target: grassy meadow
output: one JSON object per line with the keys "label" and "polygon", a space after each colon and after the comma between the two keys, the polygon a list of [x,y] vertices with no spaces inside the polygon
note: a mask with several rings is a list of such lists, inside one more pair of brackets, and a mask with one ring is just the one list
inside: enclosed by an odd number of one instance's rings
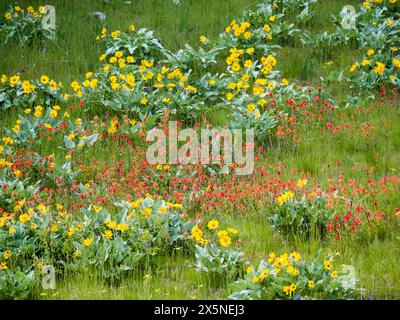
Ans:
{"label": "grassy meadow", "polygon": [[[399,182],[396,177],[400,171],[400,118],[398,97],[387,101],[389,94],[375,100],[360,99],[357,106],[319,112],[306,109],[317,115],[313,118],[301,110],[296,111],[295,136],[301,143],[275,141],[261,152],[256,149],[256,170],[251,176],[242,178],[244,188],[240,189],[241,180],[221,175],[212,179],[210,185],[218,184],[220,192],[225,183],[236,182],[232,189],[225,189],[236,199],[224,198],[212,210],[202,209],[187,210],[190,217],[200,212],[203,220],[217,219],[221,224],[239,229],[240,247],[251,264],[257,264],[272,252],[279,253],[297,251],[308,261],[320,250],[338,253],[334,264],[354,266],[361,290],[360,299],[400,299],[400,247],[399,216],[394,214],[400,205]],[[99,57],[104,50],[95,39],[104,26],[109,30],[125,30],[131,24],[153,30],[165,47],[174,52],[188,44],[196,48],[200,47],[199,37],[203,35],[210,39],[216,39],[229,23],[240,16],[244,10],[256,8],[258,0],[232,0],[226,1],[204,0],[183,0],[180,6],[166,0],[134,0],[130,5],[118,0],[107,4],[97,0],[78,1],[54,0],[50,4],[56,8],[57,41],[40,41],[36,38],[31,45],[21,45],[12,41],[0,47],[0,74],[19,74],[24,79],[35,79],[45,75],[62,82],[66,92],[72,93],[71,81],[83,81],[85,73],[100,69]],[[33,299],[226,299],[232,292],[232,278],[227,276],[216,279],[195,269],[193,252],[188,255],[185,249],[175,248],[169,255],[147,256],[138,268],[128,272],[120,281],[110,284],[96,267],[88,267],[84,273],[68,267],[57,275],[57,285],[55,290],[43,290],[37,282],[28,298]],[[274,210],[271,202],[263,202],[269,195],[267,186],[283,183],[282,191],[291,186],[297,190],[296,181],[306,177],[308,191],[324,190],[328,193],[343,192],[343,203],[338,210],[343,213],[361,206],[366,210],[384,212],[391,219],[368,225],[356,236],[351,234],[339,238],[307,239],[295,234],[291,237],[274,231],[267,216]],[[356,93],[345,80],[328,84],[320,80],[334,71],[344,70],[344,77],[348,76],[350,66],[364,54],[356,45],[337,46],[326,58],[296,39],[276,50],[277,68],[283,77],[300,86],[319,86],[339,104]],[[141,177],[127,185],[130,170],[139,170],[144,155],[121,140],[104,140],[95,144],[77,159],[86,174],[79,175],[77,181],[95,186],[94,194],[108,193],[111,186],[117,188],[111,200],[140,186]],[[303,26],[312,34],[335,31],[330,15],[338,15],[343,6],[348,4],[359,5],[359,0],[320,0],[312,7],[316,15]],[[85,119],[98,129],[120,113],[87,106],[70,110],[73,117]],[[36,148],[43,154],[55,154],[56,161],[63,161],[63,151],[57,147],[63,144],[63,136],[50,141],[45,139]],[[25,107],[14,107],[0,112],[2,128],[11,127]],[[53,195],[52,201],[64,203],[67,208],[80,201],[77,190]],[[226,126],[228,117],[226,111],[213,110],[206,116],[214,126]],[[5,12],[9,4],[25,7],[41,5],[36,1],[5,1],[0,3],[0,12]],[[225,59],[220,57],[213,69],[217,72],[224,72]],[[107,17],[104,23],[88,14],[95,11],[103,12]],[[103,167],[113,168],[122,163],[113,176],[103,173]],[[155,193],[165,194],[159,185],[148,188]],[[72,99],[65,103],[65,107],[79,104],[79,99]],[[296,16],[289,15],[284,18],[296,24]],[[182,195],[191,195],[190,185]],[[323,120],[318,120],[318,116],[323,114]]]}

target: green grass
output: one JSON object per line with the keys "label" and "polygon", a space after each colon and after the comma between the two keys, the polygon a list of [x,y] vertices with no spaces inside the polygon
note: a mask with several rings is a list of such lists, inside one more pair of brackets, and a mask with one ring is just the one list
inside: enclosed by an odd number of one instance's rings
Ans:
{"label": "green grass", "polygon": [[[239,16],[244,9],[256,7],[257,0],[239,0],[219,1],[211,0],[185,1],[178,7],[165,0],[138,0],[129,5],[105,5],[96,0],[74,1],[53,0],[52,4],[56,7],[58,43],[34,43],[32,47],[21,47],[11,44],[0,47],[0,73],[11,74],[20,73],[23,78],[36,78],[45,73],[68,86],[71,81],[82,77],[85,72],[97,69],[100,52],[95,39],[101,27],[100,22],[89,16],[88,12],[101,11],[107,15],[107,26],[110,30],[125,29],[131,23],[154,30],[168,48],[177,50],[187,43],[197,47],[199,35],[215,38],[232,19]],[[385,241],[376,239],[366,243],[342,240],[331,243],[313,241],[289,243],[282,237],[273,233],[262,208],[250,208],[246,215],[239,215],[231,210],[219,213],[225,224],[237,227],[240,231],[244,251],[248,259],[255,263],[266,257],[270,251],[282,252],[288,250],[298,250],[306,257],[311,257],[321,248],[328,248],[334,252],[340,252],[339,263],[351,264],[355,266],[362,285],[371,296],[382,298],[400,298],[400,237],[398,230],[388,229]],[[327,185],[327,177],[337,176],[341,171],[346,172],[346,178],[366,178],[361,171],[351,170],[357,162],[369,167],[375,166],[374,177],[381,177],[399,170],[400,127],[396,125],[400,119],[398,110],[390,110],[387,114],[377,112],[370,118],[366,114],[364,121],[372,123],[377,129],[377,142],[366,141],[361,138],[350,140],[346,133],[333,137],[310,131],[301,132],[304,143],[297,148],[294,153],[273,151],[269,153],[268,163],[282,161],[290,168],[295,168],[300,172],[306,172],[323,185]],[[231,289],[225,282],[216,287],[208,278],[196,273],[191,265],[193,260],[178,254],[165,262],[160,260],[146,266],[144,271],[133,273],[117,286],[109,287],[96,271],[83,274],[68,273],[57,281],[57,290],[43,292],[38,288],[32,297],[39,299],[192,299],[227,298]],[[294,47],[287,47],[278,52],[278,66],[283,76],[303,84],[320,84],[320,77],[334,70],[346,69],[359,54],[354,48],[343,48],[335,53],[332,64],[313,55],[311,49],[303,47],[299,41]],[[316,8],[317,14],[309,28],[310,32],[333,31],[334,27],[330,20],[331,14],[338,14],[343,5],[358,2],[345,0],[336,1],[324,0]],[[95,146],[88,156],[105,163],[109,158],[103,151],[104,146]],[[336,97],[344,97],[351,92],[344,83],[332,85],[331,90]],[[11,123],[18,112],[11,110],[0,117],[3,127]],[[378,199],[387,202],[388,208],[393,208],[400,203],[400,194],[389,198]],[[225,115],[216,113],[211,116],[215,124],[224,124]],[[108,149],[108,154],[115,154],[120,157],[117,146]],[[2,13],[7,4],[15,1],[1,1],[0,10]],[[51,143],[43,146],[48,152],[55,147]],[[30,5],[33,1],[17,1],[22,6]],[[380,153],[378,160],[373,156],[374,152]],[[337,161],[341,161],[341,167],[335,166]]]}

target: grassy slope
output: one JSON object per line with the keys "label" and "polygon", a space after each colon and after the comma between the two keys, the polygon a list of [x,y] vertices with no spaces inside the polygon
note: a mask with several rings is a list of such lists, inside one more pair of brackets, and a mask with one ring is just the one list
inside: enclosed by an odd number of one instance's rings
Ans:
{"label": "grassy slope", "polygon": [[[106,27],[110,30],[120,29],[125,30],[132,23],[155,31],[155,34],[161,38],[166,47],[173,49],[180,49],[186,42],[192,45],[199,44],[198,39],[200,35],[214,36],[223,31],[227,23],[241,14],[243,10],[254,5],[257,1],[251,0],[211,1],[207,0],[193,1],[183,1],[182,5],[178,7],[172,4],[172,1],[160,0],[144,0],[132,1],[132,5],[104,5],[101,0],[71,1],[54,0],[50,3],[56,7],[56,20],[59,46],[47,42],[45,47],[19,48],[13,46],[1,47],[0,52],[0,69],[4,74],[19,72],[29,79],[44,73],[58,80],[69,83],[78,77],[82,77],[82,73],[96,68],[100,52],[95,43],[95,38],[101,28],[99,21],[89,16],[89,12],[100,11],[105,13],[107,17]],[[2,13],[8,4],[16,1],[2,1],[0,6]],[[18,1],[22,6],[31,5],[34,1]]]}
{"label": "grassy slope", "polygon": [[[124,5],[114,6],[104,5],[98,0],[72,1],[55,1],[51,3],[56,6],[58,33],[60,37],[59,46],[47,43],[45,48],[20,48],[9,46],[0,48],[0,73],[9,74],[19,72],[26,78],[34,78],[46,74],[67,84],[72,80],[82,76],[84,72],[95,69],[99,52],[94,39],[100,28],[98,21],[87,16],[88,12],[100,10],[106,14],[109,29],[124,29],[132,22],[141,27],[153,29],[169,48],[178,49],[185,43],[196,45],[201,34],[213,37],[224,30],[225,25],[247,8],[255,6],[256,0],[234,0],[226,1],[204,0],[194,1],[184,0],[183,6],[175,7],[166,0],[139,0],[128,6]],[[378,128],[381,143],[367,145],[361,140],[348,141],[345,137],[339,140],[309,132],[302,132],[303,143],[294,154],[272,152],[268,162],[283,161],[291,168],[310,173],[313,178],[327,185],[327,176],[333,176],[341,171],[346,172],[346,177],[363,178],[362,172],[350,170],[358,163],[377,167],[374,176],[379,177],[393,169],[400,170],[398,153],[400,130],[395,124],[399,118],[398,112],[390,111],[386,114],[373,113],[372,119],[365,118]],[[93,274],[68,276],[64,281],[60,281],[55,294],[41,295],[39,289],[34,296],[38,298],[127,298],[131,299],[170,298],[225,298],[229,291],[228,287],[217,288],[195,272],[185,260],[177,255],[174,259],[159,262],[125,280],[119,288],[111,288],[105,285]],[[331,245],[331,251],[341,251],[340,262],[354,264],[364,287],[378,297],[399,297],[400,288],[399,253],[400,236],[394,235],[383,242],[377,240],[361,244],[344,241],[338,241]],[[239,216],[229,212],[223,212],[222,220],[240,229],[245,251],[253,262],[258,260],[272,250],[279,251],[297,249],[306,256],[311,256],[324,244],[317,242],[300,242],[290,245],[281,238],[273,235],[262,209],[249,209],[248,214]],[[348,66],[358,53],[353,48],[343,48],[334,58],[334,65],[327,66],[298,43],[296,48],[284,48],[279,54],[279,68],[286,77],[306,83],[319,83],[319,76],[325,74],[328,70]],[[309,30],[317,32],[333,28],[329,18],[332,13],[338,13],[343,5],[357,1],[338,1],[322,0],[317,9],[317,15]],[[346,94],[346,85],[336,88],[338,97]],[[3,127],[16,113],[12,110],[2,121]],[[400,202],[400,195],[388,201],[388,207]],[[328,168],[327,164],[333,164],[338,160],[342,161],[342,168],[332,166]],[[34,1],[19,1],[20,5],[34,4]],[[373,152],[380,152],[378,160],[371,156]],[[14,1],[1,1],[0,10],[8,3]],[[388,126],[384,131],[383,123]]]}

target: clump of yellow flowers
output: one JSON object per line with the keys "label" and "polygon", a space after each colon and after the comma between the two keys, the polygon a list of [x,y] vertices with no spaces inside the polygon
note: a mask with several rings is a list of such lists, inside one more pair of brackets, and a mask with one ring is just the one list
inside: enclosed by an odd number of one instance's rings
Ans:
{"label": "clump of yellow flowers", "polygon": [[237,290],[230,297],[234,299],[317,299],[321,298],[328,299],[333,299],[355,297],[358,293],[355,284],[357,279],[346,279],[341,271],[335,268],[334,263],[334,255],[324,255],[320,250],[309,264],[299,253],[295,251],[290,253],[285,253],[278,255],[272,251],[266,261],[262,260],[257,269],[253,266],[248,266],[244,278],[237,281],[234,286]]}
{"label": "clump of yellow flowers", "polygon": [[220,246],[225,248],[230,246],[232,242],[232,238],[238,234],[238,230],[231,228],[227,228],[222,230],[218,230],[220,226],[219,220],[213,219],[207,223],[207,227],[204,232],[198,224],[193,227],[191,231],[191,235],[194,240],[201,245],[204,246],[210,243],[218,243]]}
{"label": "clump of yellow flowers", "polygon": [[7,43],[9,39],[16,39],[20,44],[31,43],[34,38],[46,38],[50,40],[54,40],[56,34],[53,28],[49,28],[41,23],[46,10],[44,6],[40,6],[36,9],[32,6],[28,6],[27,8],[23,8],[17,5],[12,7],[10,4],[8,11],[4,14],[4,18],[0,26],[0,33]]}
{"label": "clump of yellow flowers", "polygon": [[277,197],[277,202],[279,206],[281,206],[287,201],[292,198],[293,198],[294,194],[292,191],[287,191]]}

